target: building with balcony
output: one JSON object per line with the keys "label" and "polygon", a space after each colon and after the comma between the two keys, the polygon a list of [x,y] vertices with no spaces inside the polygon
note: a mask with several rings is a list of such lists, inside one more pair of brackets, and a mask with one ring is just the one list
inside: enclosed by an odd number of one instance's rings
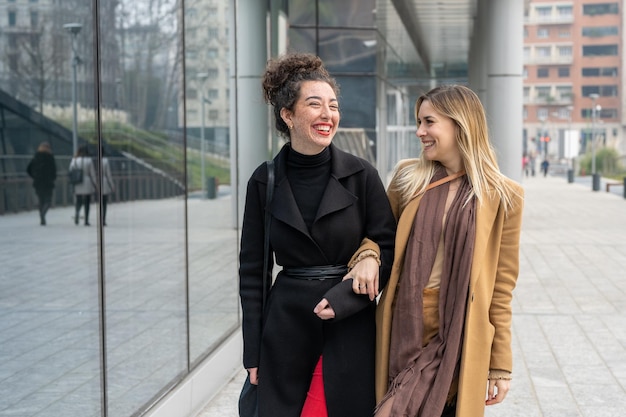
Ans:
{"label": "building with balcony", "polygon": [[560,1],[537,0],[528,2],[525,13],[524,36],[524,152],[543,158],[570,159],[589,151],[592,136],[596,138],[596,145],[615,147],[621,155],[626,155],[626,142],[624,108],[623,42],[624,30],[622,2],[615,1],[585,0]]}

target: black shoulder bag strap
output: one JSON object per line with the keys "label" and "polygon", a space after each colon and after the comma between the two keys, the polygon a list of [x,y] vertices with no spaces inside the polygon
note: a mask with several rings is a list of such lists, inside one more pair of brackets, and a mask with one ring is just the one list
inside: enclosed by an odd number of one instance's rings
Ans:
{"label": "black shoulder bag strap", "polygon": [[262,311],[265,311],[267,297],[267,293],[271,285],[270,281],[269,260],[269,237],[271,217],[270,210],[270,204],[273,198],[274,182],[274,160],[266,161],[267,169],[267,183],[266,196],[265,213],[264,236],[264,255],[263,278],[263,288]]}

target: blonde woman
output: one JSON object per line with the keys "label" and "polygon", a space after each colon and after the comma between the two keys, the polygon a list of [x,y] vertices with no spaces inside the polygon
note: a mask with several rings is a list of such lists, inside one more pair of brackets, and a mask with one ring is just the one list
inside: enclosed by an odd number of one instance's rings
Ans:
{"label": "blonde woman", "polygon": [[438,87],[421,96],[416,103],[417,135],[423,145],[420,158],[400,161],[388,189],[388,196],[398,224],[394,260],[390,280],[381,297],[377,310],[377,343],[376,384],[378,404],[376,417],[401,416],[483,416],[485,406],[501,402],[509,391],[512,368],[511,337],[511,300],[518,274],[520,229],[522,219],[523,191],[520,186],[500,173],[488,136],[486,117],[479,98],[465,86],[451,85]]}

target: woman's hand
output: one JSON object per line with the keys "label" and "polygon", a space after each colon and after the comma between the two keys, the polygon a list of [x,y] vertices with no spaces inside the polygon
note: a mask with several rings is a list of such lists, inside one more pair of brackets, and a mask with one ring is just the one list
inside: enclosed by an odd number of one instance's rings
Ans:
{"label": "woman's hand", "polygon": [[249,374],[251,384],[256,385],[258,385],[258,367],[254,367],[256,368],[248,368],[247,370]]}
{"label": "woman's hand", "polygon": [[377,261],[374,257],[369,256],[364,258],[360,261],[344,276],[343,280],[352,278],[353,282],[352,286],[353,290],[356,294],[369,295],[370,300],[374,300],[378,294],[379,288],[379,265]]}
{"label": "woman's hand", "polygon": [[495,380],[489,380],[488,391],[487,399],[485,403],[487,405],[492,405],[497,404],[502,402],[506,396],[510,388],[511,380],[497,379]]}
{"label": "woman's hand", "polygon": [[331,319],[335,317],[335,312],[326,298],[324,298],[314,307],[314,312],[320,319],[325,320]]}

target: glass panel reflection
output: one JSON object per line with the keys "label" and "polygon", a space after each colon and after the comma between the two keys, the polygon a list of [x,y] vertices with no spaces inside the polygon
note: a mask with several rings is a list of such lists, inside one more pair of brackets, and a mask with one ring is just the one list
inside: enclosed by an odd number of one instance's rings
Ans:
{"label": "glass panel reflection", "polygon": [[[316,1],[306,0],[288,0],[288,5],[289,21],[291,25],[299,25],[314,26],[316,22]],[[275,2],[280,0],[271,0]]]}
{"label": "glass panel reflection", "polygon": [[316,35],[316,31],[312,29],[289,28],[288,32],[289,46],[290,51],[295,51],[305,53],[312,53],[317,54]]}
{"label": "glass panel reflection", "polygon": [[372,30],[346,29],[324,29],[319,31],[319,55],[325,62],[329,70],[335,73],[346,72],[367,73],[374,74],[376,67],[376,32]]}
{"label": "glass panel reflection", "polygon": [[195,0],[185,3],[186,75],[185,95],[187,131],[188,241],[189,302],[190,350],[191,362],[195,363],[206,355],[225,337],[238,327],[237,258],[237,236],[232,213],[232,196],[236,195],[230,187],[229,100],[228,1]]}
{"label": "glass panel reflection", "polygon": [[[175,0],[150,1],[146,0],[101,1],[101,66],[100,71],[103,150],[107,161],[99,161],[99,172],[106,173],[108,164],[113,184],[107,184],[108,176],[100,175],[102,192],[116,189],[107,195],[106,227],[102,224],[104,245],[105,315],[108,417],[124,417],[132,415],[143,409],[187,371],[186,275],[185,268],[184,142],[173,124],[181,73],[180,55],[182,40],[177,31],[179,23]],[[103,29],[116,26],[117,32]]]}
{"label": "glass panel reflection", "polygon": [[[98,279],[97,227],[74,226],[74,193],[67,176],[70,161],[78,145],[85,145],[85,133],[95,129],[92,27],[90,2],[65,2],[63,6],[46,7],[30,4],[30,16],[21,8],[0,37],[0,147],[0,363],[0,416],[101,416],[100,327]],[[56,173],[42,162],[51,155],[55,159]],[[74,137],[73,107],[80,113]],[[11,7],[3,4],[0,9],[4,16]]]}
{"label": "glass panel reflection", "polygon": [[341,1],[331,0],[318,0],[319,14],[319,26],[336,26],[359,27],[373,27],[376,13],[376,6],[374,0],[345,0]]}

